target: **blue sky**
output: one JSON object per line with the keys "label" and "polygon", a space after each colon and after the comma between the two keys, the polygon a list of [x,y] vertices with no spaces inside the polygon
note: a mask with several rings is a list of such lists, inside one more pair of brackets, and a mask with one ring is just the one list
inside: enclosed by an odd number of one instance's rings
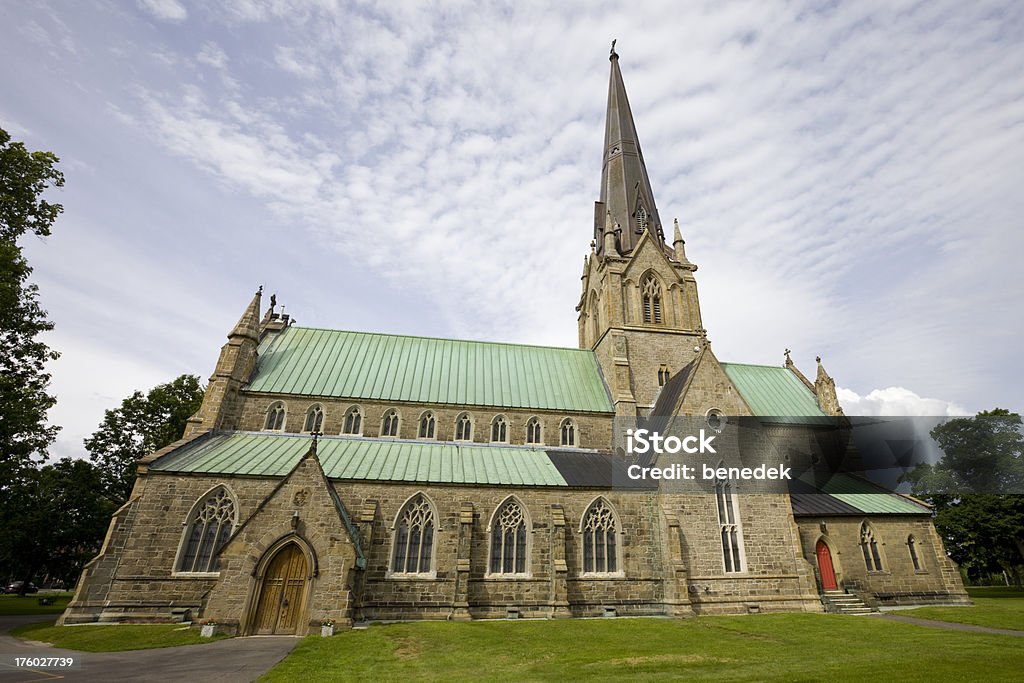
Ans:
{"label": "blue sky", "polygon": [[678,216],[697,275],[704,321],[721,360],[777,364],[787,346],[808,375],[821,354],[849,413],[946,414],[1003,406],[1020,410],[1024,209],[1024,4],[1011,2],[701,3],[359,3],[237,0],[219,3],[160,1],[0,2],[0,125],[33,148],[56,151],[68,185],[52,196],[67,208],[50,239],[26,242],[44,304],[58,327],[48,340],[64,356],[54,364],[55,423],[65,426],[53,454],[79,455],[83,439],[125,395],[188,372],[208,377],[225,336],[260,283],[303,325],[575,346],[579,274],[591,235],[593,203],[598,198],[609,41],[614,37],[660,213],[666,222]]}

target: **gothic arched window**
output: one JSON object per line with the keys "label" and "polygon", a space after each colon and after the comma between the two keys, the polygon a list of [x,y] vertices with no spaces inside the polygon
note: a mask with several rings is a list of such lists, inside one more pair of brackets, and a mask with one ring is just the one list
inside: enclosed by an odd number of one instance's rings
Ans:
{"label": "gothic arched window", "polygon": [[873,531],[866,521],[861,525],[860,544],[867,571],[882,571],[882,564],[877,542],[874,536]]}
{"label": "gothic arched window", "polygon": [[610,506],[602,497],[593,502],[584,515],[581,527],[583,543],[583,573],[614,573],[618,571],[617,542],[617,525],[615,516]]}
{"label": "gothic arched window", "polygon": [[490,574],[525,574],[527,570],[527,526],[525,512],[521,504],[515,498],[510,498],[494,512],[491,528]]}
{"label": "gothic arched window", "polygon": [[324,418],[324,412],[322,407],[318,404],[314,404],[307,411],[304,424],[303,431],[308,433],[317,432],[321,432]]}
{"label": "gothic arched window", "polygon": [[342,433],[352,435],[361,435],[362,417],[359,406],[352,406],[347,411],[344,418],[343,423]]}
{"label": "gothic arched window", "polygon": [[636,212],[636,217],[638,226],[637,233],[640,233],[648,227],[649,223],[649,216],[647,211],[643,205],[640,205]]}
{"label": "gothic arched window", "polygon": [[472,419],[468,413],[461,413],[456,420],[455,431],[455,441],[472,441],[472,428],[473,430]]}
{"label": "gothic arched window", "polygon": [[560,445],[573,447],[576,446],[576,427],[574,421],[570,418],[565,418],[560,425]]}
{"label": "gothic arched window", "polygon": [[915,571],[921,571],[922,568],[916,547],[916,542],[914,536],[910,535],[907,540],[908,548],[913,565]]}
{"label": "gothic arched window", "polygon": [[539,444],[543,443],[542,438],[542,424],[538,417],[531,417],[527,423],[526,428],[526,444]]}
{"label": "gothic arched window", "polygon": [[670,372],[667,366],[661,365],[658,371],[658,386],[661,387],[668,383],[670,376]]}
{"label": "gothic arched window", "polygon": [[741,532],[738,520],[737,502],[732,489],[732,484],[727,480],[718,479],[715,486],[724,568],[727,573],[743,571],[743,562],[741,546]]}
{"label": "gothic arched window", "polygon": [[503,415],[499,415],[492,419],[491,428],[491,441],[498,443],[508,443],[507,432],[507,420]]}
{"label": "gothic arched window", "polygon": [[280,431],[284,429],[286,414],[284,402],[278,401],[272,404],[268,409],[264,428],[265,430]]}
{"label": "gothic arched window", "polygon": [[407,501],[398,515],[395,529],[392,574],[425,574],[431,572],[435,530],[435,516],[432,506],[423,494],[419,493]]}
{"label": "gothic arched window", "polygon": [[397,437],[399,429],[399,421],[400,417],[396,409],[391,409],[386,412],[382,418],[380,436],[385,437]]}
{"label": "gothic arched window", "polygon": [[662,296],[661,285],[653,275],[649,275],[645,280],[642,286],[642,300],[643,322],[649,323],[662,324]]}
{"label": "gothic arched window", "polygon": [[234,501],[223,486],[219,486],[206,495],[195,507],[187,523],[187,533],[176,570],[180,572],[212,572],[218,570],[219,552],[231,535],[235,519],[235,506]]}
{"label": "gothic arched window", "polygon": [[428,411],[422,414],[420,418],[418,437],[422,439],[431,439],[435,438],[435,432],[436,420],[432,412]]}

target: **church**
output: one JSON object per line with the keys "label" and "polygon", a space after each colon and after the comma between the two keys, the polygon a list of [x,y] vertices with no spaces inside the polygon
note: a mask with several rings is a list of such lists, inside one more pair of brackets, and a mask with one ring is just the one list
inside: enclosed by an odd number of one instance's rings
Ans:
{"label": "church", "polygon": [[[860,613],[891,605],[967,603],[958,568],[946,555],[926,504],[878,486],[850,468],[816,477],[813,464],[851,457],[850,447],[836,436],[844,420],[832,379],[819,362],[813,382],[786,356],[780,367],[719,361],[702,324],[695,265],[688,258],[678,222],[669,243],[650,183],[616,53],[612,48],[600,189],[578,307],[579,348],[558,348],[299,327],[257,291],[223,345],[200,408],[179,441],[140,460],[133,495],[113,516],[99,555],[87,564],[61,623],[211,621],[238,634],[306,634],[329,622],[341,627],[368,621],[705,615],[792,611]],[[639,461],[622,448],[624,433],[674,420],[705,430],[741,459],[749,445],[770,451],[805,475],[780,488],[718,478],[701,490],[659,482],[637,485],[622,475]]]}

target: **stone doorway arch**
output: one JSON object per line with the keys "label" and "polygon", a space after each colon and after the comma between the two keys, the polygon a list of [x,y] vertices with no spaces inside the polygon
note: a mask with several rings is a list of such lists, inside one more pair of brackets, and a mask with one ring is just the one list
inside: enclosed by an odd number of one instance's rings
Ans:
{"label": "stone doorway arch", "polygon": [[261,563],[264,570],[258,573],[253,602],[256,606],[248,633],[256,635],[304,635],[306,606],[311,577],[309,558],[297,542],[290,540],[269,551],[265,562]]}

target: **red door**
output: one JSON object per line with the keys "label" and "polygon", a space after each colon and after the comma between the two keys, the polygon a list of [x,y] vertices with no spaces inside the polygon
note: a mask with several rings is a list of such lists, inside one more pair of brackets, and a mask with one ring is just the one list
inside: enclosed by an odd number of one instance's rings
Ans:
{"label": "red door", "polygon": [[830,551],[828,546],[824,541],[818,540],[816,547],[817,561],[819,568],[823,590],[837,590],[837,583]]}

